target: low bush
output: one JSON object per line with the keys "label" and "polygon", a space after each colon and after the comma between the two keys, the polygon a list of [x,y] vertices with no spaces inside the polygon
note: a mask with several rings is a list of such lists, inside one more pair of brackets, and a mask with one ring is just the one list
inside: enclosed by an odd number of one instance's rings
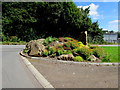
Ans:
{"label": "low bush", "polygon": [[55,48],[60,49],[64,49],[63,46],[64,45],[59,45]]}
{"label": "low bush", "polygon": [[19,42],[21,40],[16,36],[11,36],[9,39],[10,42]]}
{"label": "low bush", "polygon": [[54,47],[48,47],[49,55],[55,54],[56,50],[56,48]]}
{"label": "low bush", "polygon": [[79,43],[76,41],[73,41],[69,42],[71,45],[71,49],[74,49],[80,47]]}
{"label": "low bush", "polygon": [[76,40],[70,37],[66,37],[64,38],[71,41]]}
{"label": "low bush", "polygon": [[21,40],[16,36],[9,36],[9,37],[2,34],[2,40],[3,42],[7,41],[12,42],[19,42]]}
{"label": "low bush", "polygon": [[99,48],[99,46],[89,46],[91,50],[92,49]]}
{"label": "low bush", "polygon": [[44,41],[43,43],[45,46],[53,42],[59,40],[57,38],[53,37],[49,36],[51,37],[47,37]]}
{"label": "low bush", "polygon": [[93,55],[94,55],[99,58],[102,58],[103,57],[105,53],[104,54],[104,49],[100,47],[95,47],[97,48],[92,49]]}
{"label": "low bush", "polygon": [[63,54],[72,54],[72,51],[70,50],[64,50]]}
{"label": "low bush", "polygon": [[88,48],[77,48],[79,49],[74,49],[74,52],[78,54],[83,57],[83,59],[87,60],[90,56],[91,54],[92,56],[92,51]]}
{"label": "low bush", "polygon": [[63,50],[60,49],[56,51],[56,55],[59,56],[63,54]]}
{"label": "low bush", "polygon": [[69,42],[65,43],[63,46],[64,50],[71,50],[71,46]]}
{"label": "low bush", "polygon": [[76,56],[75,58],[74,56],[74,61],[76,61],[81,62],[85,60],[80,56]]}
{"label": "low bush", "polygon": [[49,53],[48,50],[44,50],[43,54],[42,55],[46,57],[46,55],[47,57]]}
{"label": "low bush", "polygon": [[110,62],[111,60],[110,56],[108,54],[106,55],[102,58],[102,62]]}
{"label": "low bush", "polygon": [[55,53],[51,55],[49,56],[51,57],[55,57],[56,55],[56,53]]}
{"label": "low bush", "polygon": [[28,49],[24,49],[23,52],[24,53],[28,53],[30,51]]}

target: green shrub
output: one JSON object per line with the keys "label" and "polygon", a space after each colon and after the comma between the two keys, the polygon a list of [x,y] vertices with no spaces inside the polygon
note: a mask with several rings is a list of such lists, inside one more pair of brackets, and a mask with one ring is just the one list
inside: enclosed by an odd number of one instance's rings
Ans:
{"label": "green shrub", "polygon": [[28,53],[30,51],[28,49],[24,49],[23,52],[24,53]]}
{"label": "green shrub", "polygon": [[65,43],[63,47],[65,50],[71,50],[71,48],[70,45],[71,47],[70,43]]}
{"label": "green shrub", "polygon": [[11,36],[9,39],[10,42],[19,42],[21,40],[16,36]]}
{"label": "green shrub", "polygon": [[24,45],[28,42],[22,41],[20,41],[19,43],[20,45]]}
{"label": "green shrub", "polygon": [[71,45],[71,49],[74,49],[79,47],[79,43],[76,41],[73,41],[69,42]]}
{"label": "green shrub", "polygon": [[78,42],[80,48],[84,47],[85,46],[82,42]]}
{"label": "green shrub", "polygon": [[56,48],[54,47],[50,47],[48,48],[49,52],[49,55],[51,55],[55,53],[56,52]]}
{"label": "green shrub", "polygon": [[74,56],[74,61],[77,61],[80,62],[85,60],[80,56],[76,56],[75,58]]}
{"label": "green shrub", "polygon": [[2,41],[8,41],[6,36],[2,34]]}
{"label": "green shrub", "polygon": [[74,49],[74,52],[78,54],[84,58],[86,61],[90,56],[91,54],[92,56],[92,51],[88,48],[84,48],[86,47],[82,48]]}
{"label": "green shrub", "polygon": [[59,56],[63,54],[63,50],[60,50],[60,49],[56,51],[56,55]]}
{"label": "green shrub", "polygon": [[19,42],[21,40],[16,36],[9,36],[11,37],[5,36],[3,35],[2,37],[2,41],[6,41],[13,42]]}
{"label": "green shrub", "polygon": [[70,50],[64,50],[63,54],[72,54],[72,51]]}
{"label": "green shrub", "polygon": [[104,49],[100,47],[95,47],[97,48],[92,49],[93,55],[94,55],[99,58],[102,58],[103,57],[105,53],[104,54]]}
{"label": "green shrub", "polygon": [[55,57],[56,55],[56,53],[55,53],[51,55],[49,56],[51,57]]}
{"label": "green shrub", "polygon": [[46,45],[47,45],[53,42],[58,40],[59,39],[49,36],[51,37],[47,37],[44,41],[43,44]]}
{"label": "green shrub", "polygon": [[72,41],[76,40],[70,37],[65,37],[65,39]]}
{"label": "green shrub", "polygon": [[58,45],[57,48],[62,49],[63,49],[63,45]]}
{"label": "green shrub", "polygon": [[45,56],[48,56],[49,53],[48,50],[44,50],[43,54],[41,55]]}
{"label": "green shrub", "polygon": [[102,62],[110,62],[111,61],[110,54],[109,56],[108,54],[104,56],[102,60]]}

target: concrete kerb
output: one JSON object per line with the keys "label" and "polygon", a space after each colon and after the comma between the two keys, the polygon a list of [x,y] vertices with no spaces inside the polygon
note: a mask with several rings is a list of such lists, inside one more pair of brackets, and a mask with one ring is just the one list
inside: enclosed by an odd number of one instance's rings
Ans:
{"label": "concrete kerb", "polygon": [[[23,55],[21,56],[23,60],[24,63],[26,64],[26,65],[38,81],[43,86],[43,88],[46,88],[47,89],[47,88],[51,88],[52,90],[55,90],[55,88],[50,84],[50,82],[49,82],[44,77],[37,69],[30,63],[27,58],[30,58],[30,57],[23,54],[21,51],[20,55]],[[28,57],[26,58],[26,57]]]}
{"label": "concrete kerb", "polygon": [[[90,65],[103,66],[120,66],[120,63],[102,63],[88,62],[78,62],[70,61],[56,60],[51,60],[53,61],[57,62],[55,61],[59,62],[66,63],[74,64],[77,64]],[[50,60],[45,58],[39,57],[34,57],[28,56],[22,53],[22,50],[20,54],[25,57],[33,59],[42,60]]]}

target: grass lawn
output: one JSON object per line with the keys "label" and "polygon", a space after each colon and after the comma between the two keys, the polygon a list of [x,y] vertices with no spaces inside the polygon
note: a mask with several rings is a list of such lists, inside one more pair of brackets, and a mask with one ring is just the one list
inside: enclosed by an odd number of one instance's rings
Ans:
{"label": "grass lawn", "polygon": [[111,59],[111,62],[120,62],[120,57],[119,59],[120,55],[119,50],[120,50],[120,46],[118,47],[116,47],[112,46],[114,47],[109,46],[111,47],[106,46],[102,46],[103,49],[104,47],[105,52],[109,54],[107,55],[110,55]]}
{"label": "grass lawn", "polygon": [[0,42],[0,45],[26,45],[26,42],[22,41],[16,42],[4,41],[5,42]]}

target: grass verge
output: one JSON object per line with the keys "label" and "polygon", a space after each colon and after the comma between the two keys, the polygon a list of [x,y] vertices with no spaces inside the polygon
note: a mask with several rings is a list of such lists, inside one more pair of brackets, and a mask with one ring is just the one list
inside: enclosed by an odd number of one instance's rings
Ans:
{"label": "grass verge", "polygon": [[114,47],[102,46],[103,49],[104,47],[105,52],[108,53],[109,57],[110,55],[111,61],[112,62],[120,62],[120,57],[119,59],[120,53],[119,52],[120,48],[119,50],[120,46],[118,47],[116,47],[112,46]]}
{"label": "grass verge", "polygon": [[0,45],[26,45],[27,42],[22,41],[16,42],[4,41],[5,42],[0,42]]}

